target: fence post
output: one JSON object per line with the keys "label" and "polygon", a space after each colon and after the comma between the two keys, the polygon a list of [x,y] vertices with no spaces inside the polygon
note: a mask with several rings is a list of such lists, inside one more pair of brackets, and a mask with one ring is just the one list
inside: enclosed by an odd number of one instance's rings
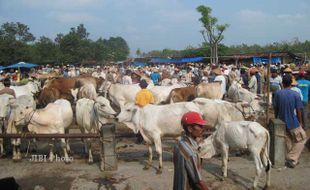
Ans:
{"label": "fence post", "polygon": [[285,123],[279,119],[270,119],[269,125],[270,139],[270,159],[273,165],[273,167],[278,168],[285,166],[286,150],[286,140],[285,138],[286,134],[286,130]]}
{"label": "fence post", "polygon": [[103,171],[112,171],[117,170],[117,156],[115,150],[116,146],[115,133],[115,125],[112,123],[107,123],[101,127],[101,143],[102,141],[101,150],[101,160],[100,169]]}

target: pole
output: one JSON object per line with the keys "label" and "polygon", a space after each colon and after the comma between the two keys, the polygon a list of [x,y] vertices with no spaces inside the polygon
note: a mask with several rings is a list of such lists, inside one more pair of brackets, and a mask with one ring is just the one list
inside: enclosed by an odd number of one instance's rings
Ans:
{"label": "pole", "polygon": [[270,101],[269,103],[270,97],[270,66],[272,62],[272,53],[270,53],[269,56],[269,63],[267,65],[267,77],[266,81],[267,85],[267,90],[266,88],[267,92],[266,109],[266,126],[268,125],[269,121],[269,105]]}

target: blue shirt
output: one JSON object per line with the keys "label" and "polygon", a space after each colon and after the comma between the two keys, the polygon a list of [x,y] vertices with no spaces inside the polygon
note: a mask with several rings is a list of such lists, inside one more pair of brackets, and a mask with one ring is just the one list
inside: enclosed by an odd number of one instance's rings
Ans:
{"label": "blue shirt", "polygon": [[308,98],[310,89],[310,82],[309,80],[301,79],[302,80],[297,80],[298,84],[299,83],[298,87],[301,91],[303,96],[303,102],[307,103],[308,102]]}
{"label": "blue shirt", "polygon": [[159,80],[160,78],[160,74],[157,72],[153,72],[150,76],[150,77],[152,80],[154,84],[154,85],[158,85]]}
{"label": "blue shirt", "polygon": [[299,127],[299,123],[296,115],[294,111],[298,109],[304,108],[300,97],[298,93],[288,88],[285,89],[275,92],[275,96],[273,100],[273,105],[278,111],[278,113],[276,117],[282,120],[286,125],[286,129],[291,129]]}

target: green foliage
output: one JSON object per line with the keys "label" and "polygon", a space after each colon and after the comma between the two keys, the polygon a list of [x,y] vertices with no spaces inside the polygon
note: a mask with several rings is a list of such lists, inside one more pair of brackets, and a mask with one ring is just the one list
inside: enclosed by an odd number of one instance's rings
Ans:
{"label": "green foliage", "polygon": [[129,54],[129,48],[126,41],[120,37],[112,37],[107,40],[100,37],[96,42],[89,39],[89,34],[83,24],[81,24],[76,27],[71,28],[68,34],[57,34],[57,35],[54,41],[42,35],[34,44],[35,37],[29,32],[28,26],[18,22],[16,23],[4,23],[0,29],[0,65],[6,65],[18,62],[19,61],[27,61],[40,64],[77,64],[88,61],[95,62],[117,61],[126,59]]}

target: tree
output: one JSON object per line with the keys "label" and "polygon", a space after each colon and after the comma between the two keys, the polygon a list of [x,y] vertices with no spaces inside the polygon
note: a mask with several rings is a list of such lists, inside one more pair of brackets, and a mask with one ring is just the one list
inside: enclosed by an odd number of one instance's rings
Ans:
{"label": "tree", "polygon": [[20,61],[30,61],[31,59],[31,55],[30,48],[27,43],[34,42],[35,38],[29,31],[29,29],[27,25],[18,22],[16,23],[12,23],[14,22],[9,23],[7,22],[2,25],[0,29],[0,64],[5,65],[6,65]]}
{"label": "tree", "polygon": [[142,56],[141,55],[141,51],[139,47],[136,51],[137,58],[138,57]]}
{"label": "tree", "polygon": [[205,42],[209,44],[210,50],[210,58],[211,64],[218,64],[218,46],[220,42],[224,39],[223,33],[226,29],[228,26],[228,24],[225,24],[221,25],[217,24],[218,20],[216,17],[212,17],[211,14],[212,9],[208,7],[201,5],[197,7],[197,11],[201,13],[202,17],[199,20],[202,22],[204,29],[200,31],[202,35]]}

